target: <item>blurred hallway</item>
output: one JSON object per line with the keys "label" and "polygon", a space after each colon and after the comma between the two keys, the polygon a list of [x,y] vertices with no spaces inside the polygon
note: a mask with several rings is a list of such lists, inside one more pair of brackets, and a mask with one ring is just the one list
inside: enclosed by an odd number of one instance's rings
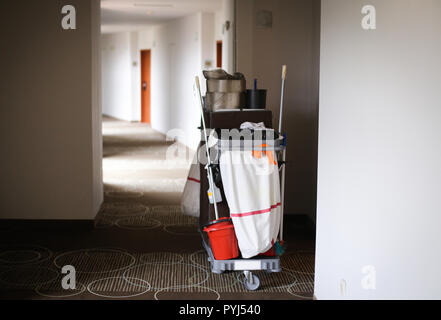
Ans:
{"label": "blurred hallway", "polygon": [[180,195],[184,187],[193,152],[180,144],[169,141],[162,134],[155,131],[145,124],[141,123],[134,123],[103,117],[103,173],[105,200],[111,200],[117,198],[138,198],[136,202],[141,202],[146,205],[178,205],[180,201]]}
{"label": "blurred hallway", "polygon": [[109,216],[105,212],[114,211],[130,211],[130,216],[136,217],[137,210],[143,216],[146,207],[148,211],[161,209],[166,211],[180,214],[180,199],[186,180],[193,152],[186,147],[172,141],[168,141],[164,135],[155,131],[145,124],[141,123],[133,123],[108,117],[103,117],[103,163],[104,203],[102,209],[97,218],[97,225],[109,223]]}

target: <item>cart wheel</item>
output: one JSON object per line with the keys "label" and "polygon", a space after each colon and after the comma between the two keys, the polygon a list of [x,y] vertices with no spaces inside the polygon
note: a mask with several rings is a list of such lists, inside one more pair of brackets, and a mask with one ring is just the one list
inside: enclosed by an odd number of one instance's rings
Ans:
{"label": "cart wheel", "polygon": [[251,275],[252,279],[252,283],[245,275],[244,280],[244,285],[247,290],[252,291],[253,291],[258,289],[260,285],[260,281],[258,277],[255,275],[253,274]]}
{"label": "cart wheel", "polygon": [[211,272],[217,274],[222,274],[223,272],[223,271],[219,269],[215,269],[213,265],[211,267]]}

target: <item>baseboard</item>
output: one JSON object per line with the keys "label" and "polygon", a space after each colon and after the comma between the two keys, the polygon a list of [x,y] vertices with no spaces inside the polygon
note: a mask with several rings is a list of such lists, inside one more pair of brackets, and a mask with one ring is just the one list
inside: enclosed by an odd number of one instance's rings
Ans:
{"label": "baseboard", "polygon": [[94,220],[51,220],[47,219],[39,220],[15,219],[0,219],[0,230],[18,230],[16,229],[24,230],[47,230],[54,229],[59,230],[66,229],[70,230],[75,229],[90,229],[90,230],[94,228]]}

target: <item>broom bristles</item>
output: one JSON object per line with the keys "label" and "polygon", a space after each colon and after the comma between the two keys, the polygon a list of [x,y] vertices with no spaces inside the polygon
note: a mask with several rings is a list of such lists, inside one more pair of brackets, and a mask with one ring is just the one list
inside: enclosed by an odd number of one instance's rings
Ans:
{"label": "broom bristles", "polygon": [[282,240],[281,242],[280,240],[275,243],[276,255],[279,256],[283,255],[286,249],[286,245],[285,241]]}

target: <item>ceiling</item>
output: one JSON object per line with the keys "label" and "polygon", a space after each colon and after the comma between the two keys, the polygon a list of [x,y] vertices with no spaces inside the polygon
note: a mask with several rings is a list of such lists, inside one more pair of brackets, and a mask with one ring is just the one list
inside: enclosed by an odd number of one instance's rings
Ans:
{"label": "ceiling", "polygon": [[222,4],[222,0],[101,0],[101,32],[106,33],[140,30],[147,26],[156,25],[174,19],[200,11],[207,12],[214,12],[221,9]]}

